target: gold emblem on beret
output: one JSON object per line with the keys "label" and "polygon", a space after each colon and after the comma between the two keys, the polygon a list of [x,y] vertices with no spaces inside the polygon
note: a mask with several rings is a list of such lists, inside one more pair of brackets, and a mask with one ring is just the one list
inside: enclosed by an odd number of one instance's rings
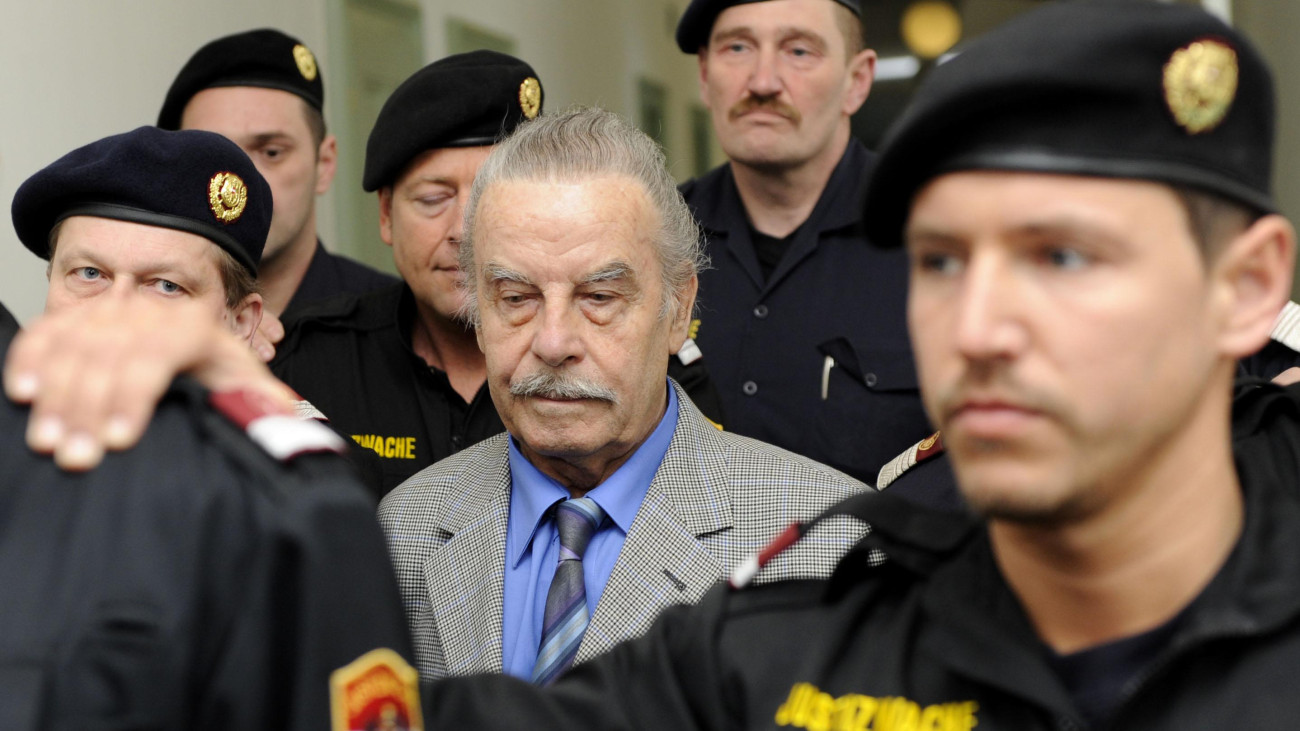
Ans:
{"label": "gold emblem on beret", "polygon": [[224,223],[232,223],[238,220],[246,208],[248,193],[247,187],[242,179],[233,173],[227,172],[222,172],[214,175],[211,179],[209,185],[209,201],[211,209],[218,220]]}
{"label": "gold emblem on beret", "polygon": [[528,77],[521,84],[519,90],[519,100],[524,116],[528,119],[534,119],[540,111],[541,103],[541,89],[540,82],[535,77]]}
{"label": "gold emblem on beret", "polygon": [[1164,68],[1163,81],[1166,102],[1177,123],[1192,135],[1212,130],[1224,119],[1235,97],[1238,85],[1238,64],[1236,51],[1221,41],[1202,39],[1174,51]]}
{"label": "gold emblem on beret", "polygon": [[318,72],[316,60],[312,52],[305,45],[297,44],[292,50],[293,56],[300,74],[309,82],[315,80]]}

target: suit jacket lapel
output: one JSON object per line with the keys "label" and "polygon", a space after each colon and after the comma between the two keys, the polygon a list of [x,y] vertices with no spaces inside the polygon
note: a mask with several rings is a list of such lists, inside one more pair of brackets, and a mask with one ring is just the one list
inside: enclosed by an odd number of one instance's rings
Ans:
{"label": "suit jacket lapel", "polygon": [[574,662],[580,662],[598,655],[627,637],[642,634],[664,608],[676,604],[698,601],[723,575],[723,561],[707,552],[697,538],[732,528],[732,514],[723,450],[715,429],[703,417],[676,383],[679,403],[678,423],[668,450],[633,521],[615,567],[605,587]]}
{"label": "suit jacket lapel", "polygon": [[493,450],[482,469],[467,472],[484,476],[481,481],[463,481],[457,493],[448,496],[441,528],[452,536],[444,545],[431,553],[424,566],[426,587],[442,587],[442,595],[431,593],[430,600],[448,672],[453,675],[481,672],[502,672],[502,652],[503,586],[510,489],[510,479],[505,440],[500,440],[500,450]]}

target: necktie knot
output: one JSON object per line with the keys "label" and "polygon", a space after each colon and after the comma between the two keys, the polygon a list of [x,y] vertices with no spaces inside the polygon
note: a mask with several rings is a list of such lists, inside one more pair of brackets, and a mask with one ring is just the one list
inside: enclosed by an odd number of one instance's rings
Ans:
{"label": "necktie knot", "polygon": [[559,560],[581,560],[595,531],[604,519],[604,512],[594,500],[585,497],[566,500],[557,504],[555,511],[555,519],[561,547]]}

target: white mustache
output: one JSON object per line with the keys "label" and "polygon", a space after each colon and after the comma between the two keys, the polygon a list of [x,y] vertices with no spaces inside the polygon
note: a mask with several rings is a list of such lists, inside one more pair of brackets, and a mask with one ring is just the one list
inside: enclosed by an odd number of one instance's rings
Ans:
{"label": "white mustache", "polygon": [[618,396],[614,391],[600,383],[576,376],[564,375],[554,371],[542,371],[527,375],[511,382],[510,393],[518,397],[539,397],[555,399],[590,399],[618,403]]}

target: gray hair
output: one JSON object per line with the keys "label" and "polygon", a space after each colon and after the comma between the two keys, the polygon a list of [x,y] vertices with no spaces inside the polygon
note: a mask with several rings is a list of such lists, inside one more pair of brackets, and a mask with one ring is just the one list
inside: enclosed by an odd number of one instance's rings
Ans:
{"label": "gray hair", "polygon": [[518,127],[514,133],[496,146],[479,169],[467,203],[459,259],[466,292],[463,314],[468,321],[478,326],[477,275],[474,263],[477,212],[485,191],[494,184],[511,181],[570,183],[601,176],[625,176],[640,183],[660,220],[656,238],[664,292],[661,314],[664,318],[680,312],[690,279],[709,264],[703,249],[700,229],[667,169],[664,155],[656,142],[618,115],[598,108],[579,108],[554,115],[543,115]]}

